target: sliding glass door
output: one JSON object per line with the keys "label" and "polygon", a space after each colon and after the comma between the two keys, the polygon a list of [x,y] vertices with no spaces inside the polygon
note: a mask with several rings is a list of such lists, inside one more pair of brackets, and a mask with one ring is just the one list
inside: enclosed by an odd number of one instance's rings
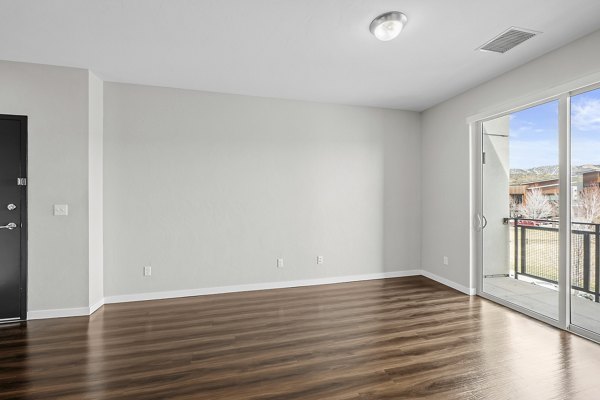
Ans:
{"label": "sliding glass door", "polygon": [[493,119],[482,122],[482,142],[484,162],[482,167],[483,205],[482,219],[483,253],[482,289],[484,293],[532,312],[557,321],[559,317],[559,228],[558,224],[560,183],[559,172],[558,101],[552,101]]}
{"label": "sliding glass door", "polygon": [[600,335],[599,261],[600,256],[600,89],[575,94],[571,98],[571,173],[572,177],[571,218],[572,222],[571,237],[571,316],[571,324]]}
{"label": "sliding glass door", "polygon": [[477,218],[480,257],[478,294],[555,325],[600,341],[600,84],[591,87],[567,93],[559,93],[551,100],[478,122],[482,153],[481,164],[481,188]]}

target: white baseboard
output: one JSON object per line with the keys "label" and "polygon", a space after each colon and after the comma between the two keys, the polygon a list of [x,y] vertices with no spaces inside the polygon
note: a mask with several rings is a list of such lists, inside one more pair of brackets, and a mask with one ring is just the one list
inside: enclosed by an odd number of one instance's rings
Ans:
{"label": "white baseboard", "polygon": [[475,289],[469,288],[424,270],[408,270],[357,275],[290,281],[249,284],[195,289],[142,293],[108,296],[98,301],[89,307],[62,309],[29,311],[27,315],[28,320],[80,316],[88,316],[92,314],[105,304],[152,300],[197,296],[239,292],[287,288],[330,284],[351,282],[421,275],[469,295],[475,295]]}
{"label": "white baseboard", "polygon": [[102,298],[95,303],[90,306],[89,307],[89,314],[87,315],[91,315],[92,314],[105,304],[104,302],[104,298]]}
{"label": "white baseboard", "polygon": [[421,275],[421,270],[406,270],[404,271],[398,271],[369,274],[346,276],[302,280],[249,284],[195,289],[141,293],[109,296],[105,297],[104,304],[175,298],[239,292],[276,289],[330,284],[360,281]]}
{"label": "white baseboard", "polygon": [[421,270],[421,275],[438,282],[444,285],[452,288],[468,295],[472,296],[476,294],[476,288],[470,288],[444,278],[425,270]]}
{"label": "white baseboard", "polygon": [[54,318],[70,317],[81,316],[88,316],[92,314],[104,305],[104,299],[102,299],[97,302],[89,307],[73,308],[42,310],[28,311],[27,316],[27,320],[34,320]]}
{"label": "white baseboard", "polygon": [[27,320],[32,320],[52,318],[70,317],[79,316],[86,316],[90,315],[88,307],[83,307],[79,308],[72,308],[58,309],[44,310],[28,311],[27,316]]}

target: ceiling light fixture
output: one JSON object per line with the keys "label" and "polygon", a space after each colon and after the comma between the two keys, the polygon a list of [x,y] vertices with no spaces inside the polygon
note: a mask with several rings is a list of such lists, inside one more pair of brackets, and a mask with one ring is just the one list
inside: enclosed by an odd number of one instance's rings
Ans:
{"label": "ceiling light fixture", "polygon": [[388,41],[394,39],[401,32],[407,21],[407,15],[397,11],[392,11],[380,15],[374,19],[370,25],[370,31],[376,38],[382,41]]}

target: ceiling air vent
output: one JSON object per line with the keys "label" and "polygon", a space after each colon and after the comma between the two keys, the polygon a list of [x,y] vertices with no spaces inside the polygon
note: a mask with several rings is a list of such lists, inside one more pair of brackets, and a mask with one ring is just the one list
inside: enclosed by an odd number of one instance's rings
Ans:
{"label": "ceiling air vent", "polygon": [[540,33],[535,31],[512,27],[507,30],[483,45],[477,50],[500,53],[504,53]]}

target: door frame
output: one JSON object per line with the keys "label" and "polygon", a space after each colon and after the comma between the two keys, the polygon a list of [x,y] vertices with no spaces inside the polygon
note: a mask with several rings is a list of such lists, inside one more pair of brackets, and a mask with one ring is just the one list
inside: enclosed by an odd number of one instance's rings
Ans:
{"label": "door frame", "polygon": [[[28,269],[28,203],[27,190],[29,182],[27,181],[25,185],[20,186],[20,207],[19,205],[21,223],[20,232],[20,312],[19,321],[27,321]],[[18,121],[20,122],[20,160],[21,178],[28,178],[28,120],[27,116],[19,115],[14,115],[0,114],[0,119]]]}
{"label": "door frame", "polygon": [[[483,289],[483,250],[484,230],[478,226],[478,217],[484,215],[483,193],[484,189],[483,172],[484,165],[483,160],[483,123],[488,121],[549,102],[558,100],[560,103],[564,94],[547,97],[542,99],[511,107],[506,111],[498,113],[469,123],[471,136],[473,144],[473,165],[472,174],[474,181],[474,217],[473,228],[475,232],[474,238],[475,246],[475,268],[474,272],[476,295],[484,298],[561,329],[567,329],[568,324],[561,319],[561,308],[563,290],[559,290],[559,320],[555,320],[547,316],[487,293]],[[570,194],[569,190],[564,190],[562,178],[563,170],[563,152],[559,153],[560,193],[566,192]],[[562,145],[562,139],[567,135],[559,122],[559,145]],[[560,221],[559,234],[562,240],[563,225],[564,221]],[[559,262],[561,266],[564,255],[561,252]],[[563,209],[567,208],[560,206],[560,215],[563,216]],[[564,282],[560,276],[559,283]]]}
{"label": "door frame", "polygon": [[[594,341],[600,343],[600,334],[571,324],[571,309],[570,305],[571,293],[571,250],[570,246],[571,232],[571,142],[570,99],[574,96],[589,91],[600,89],[600,73],[591,75],[515,101],[506,103],[487,112],[478,114],[467,118],[469,129],[472,154],[471,163],[471,195],[472,233],[471,248],[472,259],[471,268],[472,286],[475,286],[477,295],[507,307],[548,324]],[[559,300],[558,321],[551,318],[494,296],[483,291],[483,230],[478,227],[477,218],[483,214],[483,134],[483,122],[546,103],[551,101],[559,101],[558,119],[560,208],[559,213],[559,238],[561,245],[559,251]]]}

